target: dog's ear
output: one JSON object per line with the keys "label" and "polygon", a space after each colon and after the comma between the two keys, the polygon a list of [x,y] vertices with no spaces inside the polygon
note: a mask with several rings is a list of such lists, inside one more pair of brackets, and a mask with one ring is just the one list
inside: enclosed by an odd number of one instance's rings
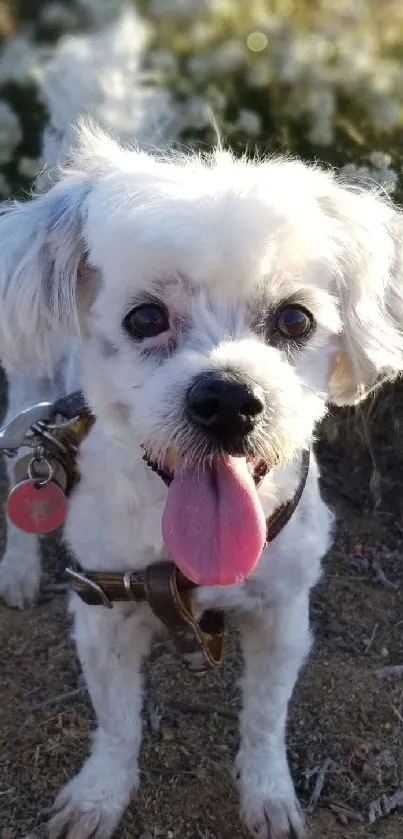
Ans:
{"label": "dog's ear", "polygon": [[73,334],[79,332],[79,320],[77,290],[81,265],[85,276],[85,250],[82,233],[87,201],[91,188],[89,178],[78,174],[64,177],[46,193],[25,202],[17,202],[3,207],[0,216],[0,357],[6,368],[29,360],[51,370],[51,349],[54,338],[61,329]]}
{"label": "dog's ear", "polygon": [[384,378],[393,378],[403,370],[403,218],[388,200],[372,193],[334,185],[333,193],[325,199],[326,208],[331,220],[336,269],[336,292],[339,300],[342,325],[342,331],[337,341],[330,371],[330,400],[337,405],[351,405],[361,400],[375,384]]}

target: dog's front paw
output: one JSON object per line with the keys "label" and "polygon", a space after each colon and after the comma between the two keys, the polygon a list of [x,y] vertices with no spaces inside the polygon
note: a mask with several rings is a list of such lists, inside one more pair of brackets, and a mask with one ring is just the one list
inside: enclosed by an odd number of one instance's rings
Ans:
{"label": "dog's front paw", "polygon": [[100,777],[98,772],[94,774],[90,759],[79,774],[59,793],[53,807],[54,814],[48,825],[48,832],[50,839],[94,839],[110,839],[117,827],[130,798],[130,790],[128,786],[127,779],[114,775],[113,770],[110,775],[104,774]]}
{"label": "dog's front paw", "polygon": [[34,560],[31,556],[28,563],[25,558],[7,551],[3,559],[0,563],[0,596],[8,606],[20,609],[23,609],[33,604],[38,596],[40,584],[40,562],[39,557]]}
{"label": "dog's front paw", "polygon": [[273,761],[267,762],[263,760],[244,761],[241,756],[238,756],[235,775],[239,791],[241,808],[240,813],[241,820],[248,834],[255,839],[303,839],[305,832],[304,818],[298,801],[296,797],[291,778],[287,768],[280,771]]}
{"label": "dog's front paw", "polygon": [[282,799],[273,797],[273,793],[269,790],[267,799],[262,799],[246,800],[241,807],[241,820],[249,835],[255,839],[303,839],[305,832],[303,816],[297,799]]}

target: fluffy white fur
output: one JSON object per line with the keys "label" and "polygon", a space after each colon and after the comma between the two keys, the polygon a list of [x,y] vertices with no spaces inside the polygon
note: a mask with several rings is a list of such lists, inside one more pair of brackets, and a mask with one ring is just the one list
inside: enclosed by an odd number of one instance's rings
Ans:
{"label": "fluffy white fur", "polygon": [[[0,355],[10,375],[10,412],[48,394],[82,388],[98,420],[80,451],[81,482],[71,498],[65,538],[84,569],[124,570],[140,568],[164,556],[160,522],[168,490],[142,461],[142,442],[158,459],[172,446],[194,462],[204,456],[183,416],[184,394],[196,373],[226,368],[245,373],[263,388],[270,409],[257,445],[261,456],[279,455],[281,461],[266,477],[258,493],[266,515],[296,491],[301,450],[311,444],[316,423],[323,416],[328,402],[352,403],[381,377],[393,375],[403,367],[402,233],[401,217],[385,199],[345,187],[331,174],[298,162],[278,159],[259,162],[236,160],[221,150],[208,157],[148,154],[122,148],[101,132],[82,129],[77,148],[50,191],[23,204],[8,206],[0,219]],[[298,672],[309,650],[308,599],[330,541],[331,517],[319,494],[317,465],[313,461],[304,495],[294,517],[265,552],[252,576],[242,585],[198,590],[194,596],[199,610],[216,606],[232,612],[240,628],[245,662],[240,747],[236,767],[243,824],[258,839],[302,837],[303,821],[287,765],[285,742],[287,706]],[[147,606],[87,607],[74,595],[75,641],[99,723],[90,756],[77,777],[60,793],[50,825],[51,839],[109,839],[138,783],[137,760],[141,737],[141,662],[160,627]],[[38,590],[40,570],[35,539],[10,528],[6,554],[0,569],[0,589],[7,602],[18,607],[33,600]],[[270,314],[290,299],[307,307],[315,317],[316,331],[292,354],[265,332]],[[170,332],[137,345],[122,329],[125,314],[151,294],[164,302],[170,314]]]}

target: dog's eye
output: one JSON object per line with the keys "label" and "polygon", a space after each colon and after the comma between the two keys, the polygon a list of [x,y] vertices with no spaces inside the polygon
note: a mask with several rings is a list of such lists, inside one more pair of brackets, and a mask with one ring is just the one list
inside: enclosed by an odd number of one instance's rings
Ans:
{"label": "dog's eye", "polygon": [[311,330],[313,325],[313,320],[312,316],[307,310],[302,307],[296,306],[286,306],[278,312],[275,323],[276,329],[283,335],[288,338],[299,339],[307,336]]}
{"label": "dog's eye", "polygon": [[138,306],[131,310],[124,320],[124,326],[130,334],[139,339],[154,337],[168,330],[169,326],[168,314],[163,306],[159,304],[147,303]]}

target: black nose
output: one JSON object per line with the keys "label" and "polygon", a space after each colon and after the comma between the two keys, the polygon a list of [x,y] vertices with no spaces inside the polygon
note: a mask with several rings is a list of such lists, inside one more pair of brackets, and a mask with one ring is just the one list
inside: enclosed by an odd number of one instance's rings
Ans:
{"label": "black nose", "polygon": [[264,409],[264,394],[262,388],[240,376],[233,373],[222,372],[202,374],[195,379],[188,392],[186,406],[188,417],[193,424],[221,440],[245,436],[253,430],[257,419]]}

